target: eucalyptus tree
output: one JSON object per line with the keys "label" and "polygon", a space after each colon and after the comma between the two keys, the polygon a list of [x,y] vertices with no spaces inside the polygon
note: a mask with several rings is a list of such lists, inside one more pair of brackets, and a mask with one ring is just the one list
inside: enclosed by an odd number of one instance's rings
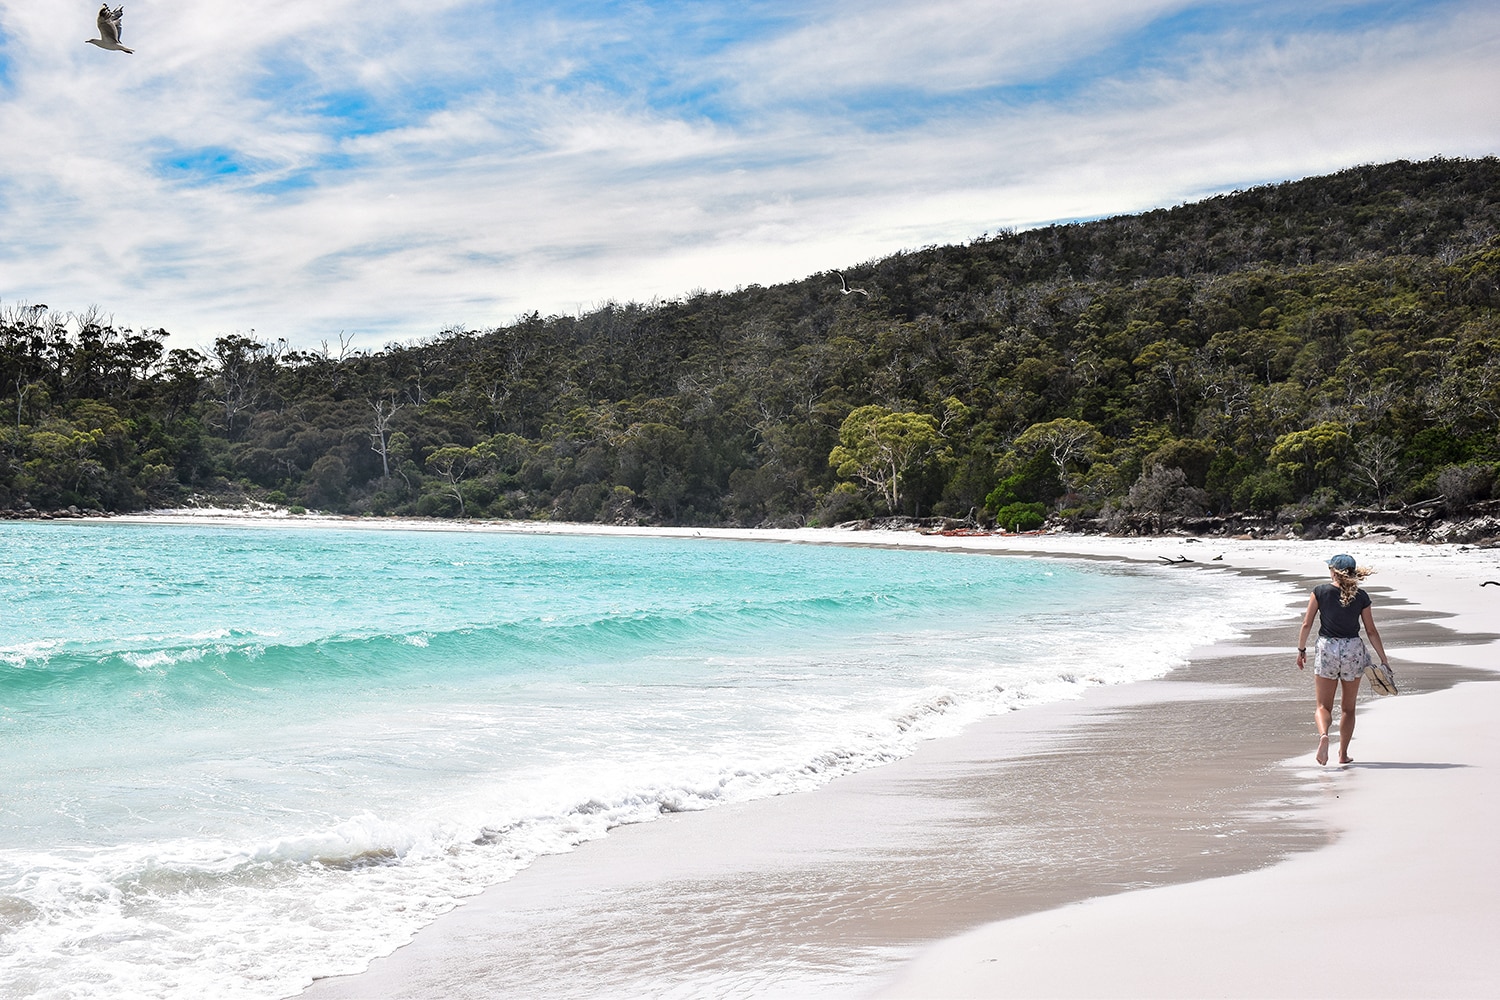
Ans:
{"label": "eucalyptus tree", "polygon": [[387,481],[390,477],[389,447],[393,418],[402,408],[402,404],[393,393],[377,396],[368,401],[372,412],[371,447],[380,457],[382,465],[382,479]]}
{"label": "eucalyptus tree", "polygon": [[1062,416],[1050,421],[1033,424],[1013,441],[1014,450],[1023,455],[1046,455],[1055,466],[1065,497],[1076,494],[1076,479],[1072,470],[1075,463],[1090,456],[1103,437],[1098,429],[1089,422]]}
{"label": "eucalyptus tree", "polygon": [[1379,505],[1383,508],[1393,483],[1401,473],[1404,465],[1400,453],[1400,446],[1394,439],[1386,435],[1374,435],[1361,440],[1355,447],[1351,467],[1362,483],[1369,485]]}
{"label": "eucalyptus tree", "polygon": [[221,409],[226,437],[233,441],[238,437],[242,423],[251,413],[262,397],[262,382],[267,359],[274,363],[267,344],[236,334],[216,338],[210,359],[213,371],[212,392]]}
{"label": "eucalyptus tree", "polygon": [[493,452],[487,443],[472,447],[450,444],[436,449],[426,460],[427,467],[440,477],[446,486],[444,493],[458,503],[458,518],[467,517],[465,498],[461,485],[468,478],[483,471],[494,458]]}
{"label": "eucalyptus tree", "polygon": [[944,444],[938,420],[931,413],[897,412],[874,403],[854,409],[842,423],[839,430],[839,444],[830,452],[829,463],[841,477],[859,479],[877,491],[892,514],[902,511],[902,481],[920,465],[939,455]]}

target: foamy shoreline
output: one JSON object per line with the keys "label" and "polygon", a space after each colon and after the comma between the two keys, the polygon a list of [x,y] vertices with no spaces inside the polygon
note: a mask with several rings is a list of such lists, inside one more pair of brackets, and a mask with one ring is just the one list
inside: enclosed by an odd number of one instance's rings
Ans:
{"label": "foamy shoreline", "polygon": [[[1305,757],[1293,762],[1321,792],[1318,821],[1339,834],[1333,844],[1259,871],[1104,897],[986,925],[928,948],[909,962],[881,996],[1481,996],[1494,992],[1486,948],[1500,924],[1492,899],[1500,883],[1500,866],[1468,846],[1500,817],[1500,756],[1488,727],[1500,703],[1500,686],[1471,683],[1420,697],[1362,701],[1353,768],[1316,769],[1309,737]],[[1378,541],[1316,542],[1078,536],[938,536],[889,531],[619,528],[515,522],[477,524],[340,518],[256,518],[230,513],[176,512],[113,518],[108,523],[135,523],[658,536],[952,549],[965,551],[1152,561],[1187,559],[1183,572],[1204,564],[1311,582],[1333,551],[1346,551],[1379,568],[1377,610],[1403,605],[1476,639],[1467,645],[1425,649],[1401,646],[1392,627],[1384,630],[1398,677],[1420,671],[1422,663],[1446,663],[1495,672],[1495,645],[1480,635],[1500,623],[1500,588],[1480,588],[1482,579],[1500,579],[1500,552],[1449,545],[1423,546]],[[333,995],[390,996],[395,982],[383,974],[357,977]],[[814,811],[831,799],[820,790],[791,797],[780,809]],[[1286,646],[1295,636],[1295,620],[1288,620]],[[1311,681],[1305,707],[1311,733]]]}

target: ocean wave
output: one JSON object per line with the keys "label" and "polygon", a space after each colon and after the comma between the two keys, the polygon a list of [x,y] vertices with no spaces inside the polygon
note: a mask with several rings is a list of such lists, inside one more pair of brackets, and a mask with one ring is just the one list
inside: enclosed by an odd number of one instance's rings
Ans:
{"label": "ocean wave", "polygon": [[181,650],[155,650],[147,652],[126,652],[117,654],[120,660],[143,671],[160,670],[179,663],[192,662],[203,658],[207,653],[206,649],[194,647]]}
{"label": "ocean wave", "polygon": [[435,669],[488,672],[548,667],[669,651],[686,643],[703,650],[734,648],[744,640],[771,632],[816,626],[832,629],[855,627],[858,619],[892,601],[888,595],[859,594],[762,602],[739,601],[663,610],[612,610],[589,616],[540,615],[522,620],[395,633],[329,632],[285,643],[268,631],[217,628],[182,637],[125,636],[115,640],[84,641],[49,639],[0,647],[0,661],[12,669],[0,670],[0,693],[89,684],[103,691],[148,683],[158,690],[162,681],[181,681],[183,693],[203,697],[215,687],[274,686],[279,683],[397,675],[408,671],[427,676]]}
{"label": "ocean wave", "polygon": [[8,929],[45,916],[47,923],[100,920],[100,914],[172,897],[222,893],[232,886],[270,893],[323,871],[352,871],[375,867],[406,871],[411,879],[449,879],[441,870],[452,868],[461,873],[449,888],[475,891],[515,872],[540,856],[566,851],[621,826],[804,789],[905,755],[923,736],[924,722],[953,711],[961,702],[949,692],[934,692],[874,726],[832,744],[756,768],[740,762],[699,762],[674,780],[656,776],[568,799],[550,775],[536,775],[519,788],[497,789],[478,797],[489,805],[459,800],[448,809],[398,818],[364,812],[332,824],[242,845],[216,839],[128,844],[94,850],[78,848],[63,852],[0,851],[0,919]]}
{"label": "ocean wave", "polygon": [[[975,683],[965,688],[932,686],[906,694],[860,724],[771,761],[703,760],[675,777],[650,771],[614,788],[540,773],[528,776],[525,788],[497,787],[436,811],[402,815],[365,812],[338,822],[238,845],[217,840],[123,845],[87,858],[11,854],[0,861],[28,872],[25,882],[0,886],[0,920],[6,924],[8,944],[37,958],[31,973],[47,975],[49,955],[64,955],[63,942],[85,941],[98,978],[96,995],[249,996],[250,985],[276,995],[294,993],[314,976],[358,968],[373,955],[389,952],[457,901],[516,874],[544,855],[566,852],[619,826],[815,787],[831,779],[901,758],[926,738],[955,731],[968,721],[1034,701],[1067,697],[1150,654],[1116,642],[1117,662],[1103,660],[1101,638],[1074,653],[1099,669],[1064,663],[1027,667],[1012,684]],[[141,978],[140,949],[194,957],[189,965],[166,963],[157,979]],[[225,950],[219,944],[227,927],[235,927],[241,946]]]}

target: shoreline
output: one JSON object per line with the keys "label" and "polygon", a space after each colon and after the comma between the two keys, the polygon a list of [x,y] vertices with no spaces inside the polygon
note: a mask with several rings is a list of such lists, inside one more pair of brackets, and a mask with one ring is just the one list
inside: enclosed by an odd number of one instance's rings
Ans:
{"label": "shoreline", "polygon": [[[1177,558],[1301,586],[1316,581],[1324,558],[1346,548],[1382,571],[1369,584],[1405,697],[1363,701],[1353,767],[1318,769],[1312,760],[1310,681],[1289,698],[1284,660],[1300,609],[1294,601],[1285,626],[1201,651],[1166,679],[1092,690],[1086,698],[985,720],[958,736],[924,744],[914,756],[795,795],[622,828],[571,853],[545,858],[432,923],[410,944],[356,976],[320,980],[304,996],[485,996],[516,987],[526,965],[504,969],[508,930],[526,926],[529,945],[563,944],[574,960],[642,965],[640,982],[674,983],[653,933],[675,933],[667,950],[689,954],[675,980],[684,995],[731,992],[753,995],[1013,996],[1162,995],[1481,995],[1488,984],[1479,945],[1500,923],[1469,897],[1500,884],[1490,865],[1476,879],[1456,849],[1459,836],[1494,817],[1481,809],[1500,765],[1478,741],[1500,688],[1467,681],[1495,673],[1486,633],[1500,597],[1476,586],[1479,578],[1500,579],[1500,552],[1379,541],[1321,542],[1083,536],[936,536],[840,529],[651,529],[545,524],[469,525],[191,515],[114,518],[100,522],[699,537],[983,552],[1160,563]],[[1062,770],[1083,782],[1095,780],[1100,758],[1160,769],[1129,826],[1135,845],[1088,877],[982,887],[935,877],[931,859],[980,831],[1005,833],[992,798],[957,786],[1020,776],[1034,783]],[[822,978],[752,977],[728,930],[683,916],[724,902],[738,897],[739,932],[808,952],[774,925],[789,914],[804,936],[833,928],[802,962]],[[1363,886],[1368,937],[1342,937],[1361,954],[1361,973],[1329,977],[1327,949],[1312,945],[1333,927],[1339,873]],[[548,939],[547,920],[588,918],[598,930],[602,905],[639,912],[638,954],[596,954],[568,934]],[[1255,718],[1242,750],[1183,766],[1170,763],[1175,740],[1192,742],[1224,718]],[[1423,980],[1366,960],[1378,937],[1421,940],[1446,958],[1436,980],[1425,962]],[[1195,840],[1175,802],[1218,802],[1236,822]],[[1412,868],[1409,852],[1381,867],[1389,843],[1423,854],[1422,880],[1386,878],[1383,871]],[[1082,839],[1072,860],[1108,859],[1117,846]],[[765,880],[809,879],[807,893],[765,893]],[[1057,962],[1073,948],[1084,926],[1090,962]],[[886,903],[836,906],[857,885]],[[1423,818],[1450,820],[1411,837],[1415,796]],[[1436,915],[1418,890],[1425,886],[1453,904]],[[1118,830],[1123,812],[1072,824]],[[552,896],[559,884],[584,902],[559,910]],[[1406,910],[1445,930],[1443,936],[1410,925]],[[1163,849],[1146,862],[1130,852],[1153,840]],[[883,841],[869,826],[895,804]],[[1450,755],[1432,747],[1461,732]],[[1423,782],[1448,790],[1429,802]],[[1410,697],[1429,680],[1444,689]]]}

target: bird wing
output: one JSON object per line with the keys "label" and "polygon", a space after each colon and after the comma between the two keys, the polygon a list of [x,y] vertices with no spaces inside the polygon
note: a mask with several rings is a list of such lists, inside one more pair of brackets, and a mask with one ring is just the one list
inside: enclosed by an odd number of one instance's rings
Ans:
{"label": "bird wing", "polygon": [[101,39],[109,43],[119,44],[121,36],[120,23],[123,7],[111,13],[107,6],[101,9],[97,19],[97,25]]}

